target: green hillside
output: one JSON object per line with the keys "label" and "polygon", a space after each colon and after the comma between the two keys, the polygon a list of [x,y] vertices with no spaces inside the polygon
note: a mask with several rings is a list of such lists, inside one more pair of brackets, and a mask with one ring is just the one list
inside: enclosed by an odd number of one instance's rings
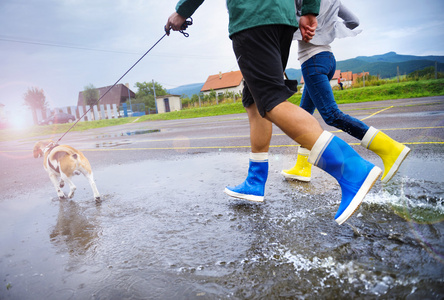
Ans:
{"label": "green hillside", "polygon": [[[355,58],[342,61],[337,61],[336,69],[343,72],[347,71],[351,71],[354,73],[368,72],[372,75],[376,76],[378,75],[382,78],[391,78],[397,76],[398,68],[399,66],[399,75],[407,75],[415,71],[420,70],[437,65],[438,72],[444,72],[444,56],[423,56],[401,55],[394,52],[389,52],[389,53],[367,57],[363,56],[359,56]],[[301,76],[301,69],[288,68],[286,71],[290,79],[296,79],[300,82]]]}
{"label": "green hillside", "polygon": [[[354,73],[368,72],[372,75],[378,75],[382,78],[391,78],[397,76],[397,70],[399,66],[399,75],[407,75],[415,71],[421,70],[426,68],[435,66],[435,62],[427,60],[414,60],[402,62],[373,62],[369,63],[356,59],[341,62],[337,62],[337,69],[343,72],[347,71],[351,71]],[[438,72],[444,72],[444,63],[437,63]]]}

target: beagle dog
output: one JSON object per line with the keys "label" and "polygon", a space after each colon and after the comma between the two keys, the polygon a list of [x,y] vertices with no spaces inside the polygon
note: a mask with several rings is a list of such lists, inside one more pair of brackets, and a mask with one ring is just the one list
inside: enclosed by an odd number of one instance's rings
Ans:
{"label": "beagle dog", "polygon": [[58,197],[61,199],[65,199],[66,197],[63,191],[60,189],[64,187],[65,182],[67,182],[70,188],[68,198],[73,198],[76,187],[70,178],[74,175],[78,175],[83,174],[88,180],[91,186],[96,202],[100,202],[100,195],[95,184],[90,164],[86,157],[79,151],[67,145],[60,145],[56,144],[51,140],[44,140],[36,143],[34,147],[33,152],[35,158],[44,157],[43,165],[56,189]]}

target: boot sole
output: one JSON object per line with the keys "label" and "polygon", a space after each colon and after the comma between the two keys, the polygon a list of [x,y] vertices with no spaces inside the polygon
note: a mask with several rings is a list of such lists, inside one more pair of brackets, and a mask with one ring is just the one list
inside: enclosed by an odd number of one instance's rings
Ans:
{"label": "boot sole", "polygon": [[264,196],[258,196],[245,194],[237,193],[226,188],[225,188],[224,192],[228,195],[232,197],[246,200],[256,202],[263,202],[264,200]]}
{"label": "boot sole", "polygon": [[361,204],[366,195],[376,182],[379,177],[382,173],[382,170],[378,167],[374,166],[372,169],[356,194],[348,206],[342,214],[337,218],[335,220],[339,225],[343,224],[347,219],[351,217]]}
{"label": "boot sole", "polygon": [[290,174],[283,171],[281,171],[281,174],[287,179],[292,179],[305,182],[310,182],[311,178],[312,177],[307,177],[296,175]]}
{"label": "boot sole", "polygon": [[405,146],[405,147],[400,154],[393,165],[390,170],[385,177],[380,180],[384,183],[386,183],[391,180],[391,178],[395,175],[398,170],[400,166],[403,162],[410,152],[411,150],[409,147]]}

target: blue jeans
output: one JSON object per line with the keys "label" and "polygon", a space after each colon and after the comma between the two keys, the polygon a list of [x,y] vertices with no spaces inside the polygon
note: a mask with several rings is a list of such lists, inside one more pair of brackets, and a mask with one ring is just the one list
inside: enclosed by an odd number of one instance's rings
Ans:
{"label": "blue jeans", "polygon": [[326,124],[340,129],[358,139],[362,140],[369,127],[363,122],[340,111],[335,101],[330,83],[336,69],[336,61],[332,52],[321,52],[303,63],[302,66],[302,73],[305,83],[300,106],[312,115],[316,107]]}

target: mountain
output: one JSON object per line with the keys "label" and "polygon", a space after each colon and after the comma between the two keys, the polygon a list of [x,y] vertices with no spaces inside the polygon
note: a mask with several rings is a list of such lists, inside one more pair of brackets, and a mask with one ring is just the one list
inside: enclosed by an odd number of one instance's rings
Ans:
{"label": "mountain", "polygon": [[[344,71],[351,71],[354,73],[359,73],[363,71],[369,72],[371,76],[372,75],[378,75],[382,78],[391,78],[397,76],[399,66],[399,75],[406,75],[415,71],[421,70],[427,67],[435,66],[435,62],[428,60],[409,60],[411,61],[397,62],[392,63],[390,62],[375,62],[362,64],[358,62],[345,62],[347,61],[337,63],[337,69]],[[444,63],[438,63],[437,65],[439,73],[444,71]]]}
{"label": "mountain", "polygon": [[297,69],[289,68],[290,69],[286,69],[285,71],[289,79],[297,79],[300,84],[301,76],[302,78],[302,73],[301,69]]}
{"label": "mountain", "polygon": [[[372,75],[378,75],[382,78],[391,78],[397,76],[398,68],[399,66],[399,74],[403,75],[432,66],[437,62],[438,72],[444,72],[444,56],[423,56],[401,55],[394,52],[389,52],[389,53],[367,57],[368,56],[359,56],[355,58],[337,62],[336,69],[343,71],[351,71],[354,73],[368,72]],[[299,82],[301,77],[300,69],[287,69],[286,72],[290,79],[297,79]]]}
{"label": "mountain", "polygon": [[370,56],[372,57],[360,56],[356,57],[355,59],[363,61],[372,63],[373,62],[388,62],[392,63],[401,62],[405,62],[415,60],[427,60],[435,62],[436,61],[439,63],[444,63],[444,56],[420,56],[404,55],[398,54],[395,52],[388,52],[388,53],[380,55]]}
{"label": "mountain", "polygon": [[[354,73],[368,72],[372,75],[378,75],[382,78],[391,78],[397,76],[398,68],[399,67],[399,75],[405,75],[424,68],[437,65],[439,72],[444,72],[444,56],[424,56],[402,55],[393,52],[389,52],[385,54],[370,56],[359,56],[355,58],[337,62],[336,69],[343,71],[351,71]],[[190,99],[193,94],[198,94],[200,91],[204,83],[195,83],[181,86],[167,90],[168,94],[187,95]],[[285,70],[289,79],[296,79],[300,82],[302,74],[300,69],[289,68]]]}
{"label": "mountain", "polygon": [[202,88],[204,84],[205,83],[194,83],[196,84],[191,84],[179,86],[175,88],[169,89],[167,89],[167,93],[170,94],[183,96],[181,95],[187,95],[190,99],[193,94],[199,94],[199,93]]}

